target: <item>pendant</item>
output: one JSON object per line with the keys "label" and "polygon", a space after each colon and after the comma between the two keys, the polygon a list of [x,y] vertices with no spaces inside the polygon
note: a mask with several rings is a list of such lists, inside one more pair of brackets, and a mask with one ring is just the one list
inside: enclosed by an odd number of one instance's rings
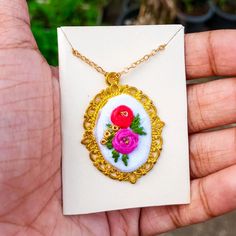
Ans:
{"label": "pendant", "polygon": [[119,84],[120,74],[113,72],[106,74],[106,80],[108,87],[97,94],[90,103],[85,113],[83,126],[85,131],[81,143],[85,145],[90,154],[90,158],[96,168],[105,175],[113,179],[121,181],[128,181],[133,184],[136,183],[137,179],[148,173],[156,163],[162,149],[162,137],[161,135],[164,124],[157,115],[157,110],[150,98],[141,91],[134,87]]}

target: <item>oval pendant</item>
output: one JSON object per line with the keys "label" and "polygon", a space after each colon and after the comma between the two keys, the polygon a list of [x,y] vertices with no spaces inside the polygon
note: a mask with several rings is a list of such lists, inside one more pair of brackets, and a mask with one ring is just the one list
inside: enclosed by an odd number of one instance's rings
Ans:
{"label": "oval pendant", "polygon": [[160,154],[162,147],[162,139],[161,135],[164,124],[157,115],[157,111],[152,101],[141,91],[134,87],[126,85],[120,85],[117,83],[111,85],[97,94],[91,102],[85,113],[84,120],[84,127],[85,131],[83,137],[82,144],[84,144],[90,153],[90,158],[95,166],[99,170],[105,175],[109,176],[110,178],[122,181],[128,181],[132,183],[136,183],[137,179],[144,175],[152,169]]}

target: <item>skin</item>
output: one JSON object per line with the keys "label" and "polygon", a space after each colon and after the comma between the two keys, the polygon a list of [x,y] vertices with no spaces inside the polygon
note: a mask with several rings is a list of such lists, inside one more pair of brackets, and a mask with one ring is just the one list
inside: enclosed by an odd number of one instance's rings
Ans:
{"label": "skin", "polygon": [[203,132],[204,130],[236,122],[236,46],[235,42],[236,31],[230,30],[208,32],[186,35],[186,70],[188,79],[217,75],[228,77],[227,78],[201,84],[188,86],[189,138],[191,178],[191,204],[187,205],[154,207],[124,210],[79,216],[62,216],[61,183],[61,159],[59,86],[57,69],[50,67],[40,53],[30,30],[27,6],[25,0],[0,0],[0,169],[0,235],[120,235],[153,235],[180,227],[204,221],[216,216],[232,211],[236,208],[236,129],[232,128],[216,131]]}

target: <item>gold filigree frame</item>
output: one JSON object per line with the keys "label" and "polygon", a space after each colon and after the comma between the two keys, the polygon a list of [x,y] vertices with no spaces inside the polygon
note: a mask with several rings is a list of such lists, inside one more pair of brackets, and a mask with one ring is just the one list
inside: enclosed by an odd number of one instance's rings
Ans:
{"label": "gold filigree frame", "polygon": [[[85,130],[81,143],[84,144],[90,153],[90,158],[96,168],[100,171],[105,175],[113,179],[121,181],[129,181],[134,184],[137,180],[137,179],[146,174],[152,169],[158,158],[162,149],[162,139],[161,135],[164,124],[157,115],[157,110],[153,103],[149,98],[149,97],[139,90],[137,88],[126,85],[113,84],[100,92],[96,95],[90,103],[85,113],[83,126]],[[117,96],[122,94],[127,94],[133,97],[142,104],[145,110],[148,114],[150,118],[152,129],[152,141],[148,159],[144,164],[137,169],[131,172],[122,172],[116,168],[111,164],[107,161],[104,158],[97,143],[94,133],[94,130],[99,113],[100,109],[105,105],[110,98]]]}

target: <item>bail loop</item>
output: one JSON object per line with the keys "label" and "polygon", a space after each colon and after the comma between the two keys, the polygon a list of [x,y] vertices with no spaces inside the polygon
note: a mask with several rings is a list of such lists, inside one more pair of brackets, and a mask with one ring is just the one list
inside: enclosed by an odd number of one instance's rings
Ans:
{"label": "bail loop", "polygon": [[120,76],[121,76],[120,73],[114,72],[109,72],[105,74],[106,83],[110,86],[112,85],[116,85],[119,84]]}

